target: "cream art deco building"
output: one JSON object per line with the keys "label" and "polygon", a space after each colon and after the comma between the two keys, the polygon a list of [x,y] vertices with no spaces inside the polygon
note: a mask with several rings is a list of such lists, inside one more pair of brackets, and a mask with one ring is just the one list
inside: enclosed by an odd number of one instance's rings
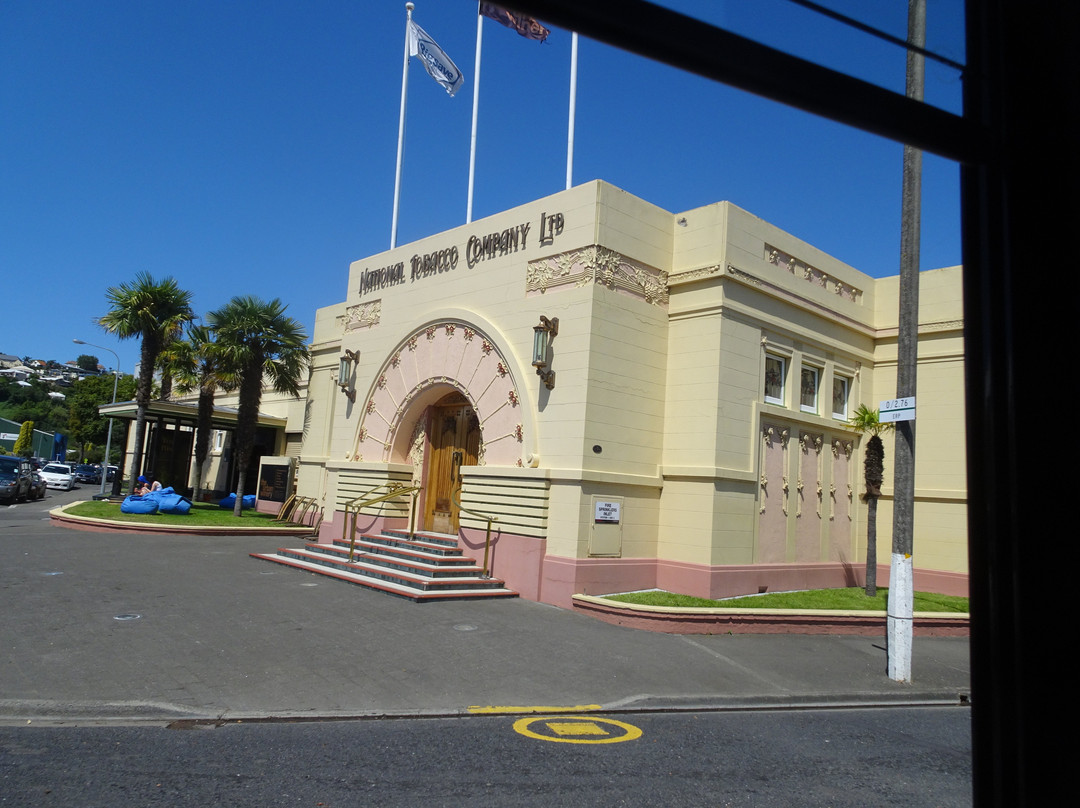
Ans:
{"label": "cream art deco building", "polygon": [[[569,607],[572,596],[657,587],[707,597],[862,583],[866,548],[862,439],[847,422],[859,402],[874,407],[895,395],[898,278],[872,278],[726,201],[673,215],[604,182],[596,181],[351,264],[345,301],[317,311],[306,401],[286,401],[268,394],[262,405],[279,437],[264,453],[294,455],[296,491],[322,506],[321,544],[343,537],[344,505],[383,483],[419,485],[415,527],[455,535],[473,555],[482,555],[487,515],[495,516],[490,572],[526,598]],[[921,282],[914,559],[916,588],[966,594],[967,558],[961,286],[959,267],[923,272]],[[891,438],[886,436],[886,478],[878,513],[879,581],[887,582],[891,537]],[[358,521],[366,531],[408,526],[407,496],[364,511]],[[532,363],[538,337],[541,345],[542,368]]]}
{"label": "cream art deco building", "polygon": [[[322,542],[342,536],[343,505],[374,486],[395,480],[420,485],[416,527],[458,535],[469,548],[482,548],[486,522],[469,512],[497,515],[490,571],[527,598],[566,606],[574,593],[596,594],[655,587],[708,597],[821,586],[853,585],[862,580],[866,533],[861,440],[846,423],[855,406],[894,398],[899,279],[869,277],[726,201],[673,215],[606,183],[597,181],[351,264],[345,301],[317,311],[311,375],[301,417],[294,403],[288,431],[302,430],[296,490],[323,503]],[[921,288],[914,555],[917,587],[946,592],[967,591],[961,283],[959,267],[922,273]],[[880,578],[886,579],[891,530],[890,441],[887,437],[885,494],[879,508]],[[409,516],[403,501],[374,509],[362,519],[363,527],[404,526]],[[532,364],[537,334],[547,338],[543,368]]]}

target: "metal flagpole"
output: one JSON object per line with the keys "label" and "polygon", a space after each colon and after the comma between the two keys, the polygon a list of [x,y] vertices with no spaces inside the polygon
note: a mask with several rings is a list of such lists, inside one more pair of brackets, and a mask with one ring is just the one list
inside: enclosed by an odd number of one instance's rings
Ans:
{"label": "metal flagpole", "polygon": [[480,81],[481,51],[482,39],[482,24],[483,16],[477,12],[477,21],[476,46],[475,52],[474,87],[473,99],[469,173],[467,201],[467,210],[466,223],[471,223],[472,219],[477,134],[478,104]]}
{"label": "metal flagpole", "polygon": [[410,56],[409,47],[411,16],[415,5],[408,1],[405,5],[407,12],[407,20],[405,40],[401,98],[399,120],[399,132],[397,146],[397,154],[390,249],[396,248],[401,178],[407,90],[409,61]]}
{"label": "metal flagpole", "polygon": [[570,189],[572,185],[573,159],[577,79],[578,43],[578,33],[573,31],[572,36],[570,94],[568,121],[568,136],[566,182],[566,189]]}

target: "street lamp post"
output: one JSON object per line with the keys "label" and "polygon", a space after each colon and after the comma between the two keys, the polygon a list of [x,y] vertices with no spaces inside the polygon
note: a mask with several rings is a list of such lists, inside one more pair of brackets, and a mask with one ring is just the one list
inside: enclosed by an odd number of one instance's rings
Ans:
{"label": "street lamp post", "polygon": [[[101,487],[99,495],[104,497],[106,484],[110,465],[111,440],[113,427],[113,418],[109,417],[109,424],[102,477]],[[111,404],[116,404],[117,387],[119,375],[119,358],[116,352],[106,347],[92,344],[79,339],[73,339],[74,344],[85,345],[107,351],[113,354],[116,360],[113,373],[114,377],[114,386]],[[119,467],[117,473],[121,473]]]}

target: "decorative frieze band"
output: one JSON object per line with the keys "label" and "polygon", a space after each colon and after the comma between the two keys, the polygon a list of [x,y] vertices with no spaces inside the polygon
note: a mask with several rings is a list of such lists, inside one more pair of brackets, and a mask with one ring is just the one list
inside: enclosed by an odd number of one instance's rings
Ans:
{"label": "decorative frieze band", "polygon": [[860,302],[864,291],[829,276],[824,272],[785,252],[766,243],[764,247],[764,257],[768,262],[784,269],[795,277],[799,277],[811,284],[833,292],[839,297],[856,303]]}
{"label": "decorative frieze band", "polygon": [[546,257],[530,263],[527,271],[526,282],[526,294],[544,294],[550,290],[569,287],[579,287],[594,283],[606,286],[610,289],[637,297],[655,305],[666,306],[668,302],[668,276],[666,272],[649,267],[601,246],[594,245],[583,249]]}

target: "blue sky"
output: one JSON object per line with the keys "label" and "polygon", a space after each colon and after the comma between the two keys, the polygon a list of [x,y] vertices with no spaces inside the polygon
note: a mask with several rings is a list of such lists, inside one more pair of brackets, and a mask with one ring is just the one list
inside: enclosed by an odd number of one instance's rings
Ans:
{"label": "blue sky", "polygon": [[[348,264],[389,247],[405,18],[404,2],[397,0],[5,0],[0,5],[0,281],[5,305],[0,324],[0,352],[64,361],[90,351],[112,365],[111,354],[71,344],[75,337],[116,350],[125,371],[133,370],[139,345],[113,339],[93,323],[106,309],[105,290],[144,271],[174,278],[192,293],[200,315],[243,293],[282,298],[311,334],[316,309],[345,299]],[[581,38],[573,183],[601,178],[674,213],[726,199],[876,277],[898,273],[901,146]],[[570,33],[556,28],[543,45],[484,20],[474,220],[558,191],[565,185]],[[447,51],[465,74],[465,87],[452,99],[411,60],[398,244],[465,223],[477,5],[470,0],[417,0],[414,19]],[[900,49],[846,29],[783,0],[666,0],[663,4],[902,93],[905,60]],[[927,154],[924,159],[921,267],[925,269],[960,263],[958,166]],[[928,0],[928,48],[963,62],[962,0]],[[906,0],[824,0],[825,5],[905,38]],[[960,78],[954,71],[927,66],[927,101],[960,112]]]}

